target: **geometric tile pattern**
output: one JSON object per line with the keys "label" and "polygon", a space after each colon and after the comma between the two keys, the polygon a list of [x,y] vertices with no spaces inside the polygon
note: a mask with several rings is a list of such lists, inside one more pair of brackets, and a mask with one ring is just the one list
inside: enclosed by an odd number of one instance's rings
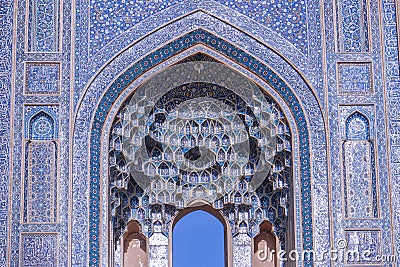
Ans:
{"label": "geometric tile pattern", "polygon": [[58,126],[59,108],[57,105],[49,106],[43,106],[40,105],[36,106],[25,106],[25,125],[24,129],[25,133],[25,138],[31,140],[52,140],[58,138]]}
{"label": "geometric tile pattern", "polygon": [[168,252],[168,238],[155,228],[155,232],[149,239],[149,254],[151,255],[149,258],[149,267],[168,266],[168,259],[169,261]]}
{"label": "geometric tile pattern", "polygon": [[245,232],[245,230],[239,230],[237,235],[233,238],[232,244],[233,260],[233,266],[249,266],[250,261],[251,263],[252,238],[248,236]]}
{"label": "geometric tile pattern", "polygon": [[29,19],[28,28],[28,52],[57,52],[58,50],[59,39],[58,36],[59,27],[58,23],[59,9],[59,5],[58,0],[29,0],[28,19]]}
{"label": "geometric tile pattern", "polygon": [[[340,137],[342,140],[349,139],[355,140],[356,139],[376,139],[375,122],[376,122],[375,115],[375,105],[339,105],[339,117]],[[368,126],[369,132],[368,132],[367,128]]]}
{"label": "geometric tile pattern", "polygon": [[[262,50],[269,50],[268,46],[276,47],[276,51],[280,51],[286,57],[296,63],[304,73],[313,78],[309,81],[314,85],[323,103],[323,82],[319,74],[320,55],[317,49],[309,50],[310,55],[304,54],[294,45],[274,31],[264,27],[250,18],[233,9],[214,1],[204,0],[191,2],[184,1],[158,13],[132,27],[115,38],[101,49],[96,50],[94,54],[90,54],[90,40],[86,34],[85,25],[90,25],[86,15],[88,11],[85,7],[81,7],[79,18],[82,23],[81,31],[77,32],[79,36],[79,51],[76,64],[79,69],[86,68],[88,72],[76,71],[75,104],[79,100],[84,86],[94,74],[93,72],[125,48],[127,44],[132,44],[139,40],[143,43],[144,47],[140,48],[144,55],[159,45],[179,36],[184,32],[188,32],[198,27],[206,29],[218,35],[227,39],[241,40],[239,45],[255,55],[259,53],[263,54]],[[309,38],[308,47],[320,47],[318,39],[320,32],[318,27],[319,23],[318,12],[310,12],[308,18],[309,30],[305,32]],[[259,40],[266,42],[267,46],[259,47],[254,39],[248,36],[245,32],[257,32]],[[308,9],[319,10],[318,0],[308,0]],[[156,37],[151,37],[152,29],[156,30],[161,25],[166,25],[155,32]],[[230,25],[236,25],[239,30]]]}
{"label": "geometric tile pattern", "polygon": [[394,219],[393,225],[395,225],[393,232],[395,237],[394,244],[395,244],[396,266],[400,266],[400,211],[400,197],[398,193],[400,190],[400,163],[398,154],[400,141],[400,95],[399,91],[400,85],[399,47],[398,36],[399,38],[399,25],[395,22],[399,23],[399,5],[398,1],[390,0],[382,0],[382,8],[384,15],[382,18],[383,23],[384,43],[383,42],[385,54],[384,52],[385,65],[384,72],[386,76],[386,85],[387,89],[386,93],[388,118],[390,138],[389,146],[391,151],[397,153],[394,155],[390,155],[390,171],[387,175],[391,177],[392,193],[391,191],[393,209],[392,207]]}
{"label": "geometric tile pattern", "polygon": [[25,167],[24,192],[23,196],[24,200],[24,222],[29,223],[54,223],[56,219],[57,206],[56,201],[57,184],[56,180],[57,174],[57,141],[52,141],[58,137],[58,106],[25,106],[25,136],[26,146]]}
{"label": "geometric tile pattern", "polygon": [[372,80],[372,63],[351,63],[347,62],[347,63],[340,62],[338,65],[338,73],[339,79],[338,83],[339,87],[339,94],[359,94],[372,93],[373,89]]}
{"label": "geometric tile pattern", "polygon": [[25,89],[27,94],[55,94],[59,93],[60,81],[60,63],[34,62],[27,62],[26,65],[26,72],[25,76],[26,82]]}
{"label": "geometric tile pattern", "polygon": [[381,235],[380,230],[345,230],[346,243],[345,258],[345,263],[353,265],[365,265],[369,266],[374,264],[378,264],[381,262],[377,260],[381,253]]}
{"label": "geometric tile pattern", "polygon": [[368,141],[355,141],[346,141],[343,145],[343,158],[345,182],[344,194],[345,202],[345,212],[347,218],[374,218],[374,203],[375,203],[373,194],[376,190],[376,183],[373,183],[372,172],[374,171],[372,161],[374,159],[371,152],[372,148],[372,144]]}
{"label": "geometric tile pattern", "polygon": [[[394,134],[397,129],[393,128],[389,133],[387,116],[394,122],[394,118],[390,110],[395,114],[399,114],[395,105],[388,105],[388,100],[393,96],[393,103],[398,102],[398,84],[398,49],[396,25],[396,2],[392,0],[376,1],[368,1],[369,17],[371,26],[370,37],[371,45],[369,51],[372,53],[358,53],[339,54],[335,41],[337,34],[334,30],[333,8],[337,1],[327,0],[325,7],[325,29],[326,37],[325,42],[327,50],[327,80],[329,84],[325,91],[329,99],[329,109],[326,113],[330,122],[329,132],[331,145],[330,150],[330,163],[333,171],[339,169],[342,162],[341,141],[346,138],[338,136],[337,129],[345,130],[342,126],[342,120],[356,111],[355,109],[344,117],[338,109],[347,106],[350,110],[351,105],[358,105],[357,110],[368,118],[370,122],[370,126],[375,125],[375,131],[371,129],[371,137],[375,143],[376,161],[376,170],[379,181],[377,185],[379,192],[379,218],[373,219],[355,219],[343,220],[343,178],[339,172],[331,172],[332,190],[332,204],[334,216],[332,220],[332,231],[334,242],[344,238],[343,229],[350,228],[375,228],[382,229],[381,247],[384,253],[388,255],[394,253],[400,256],[400,245],[395,248],[399,250],[394,252],[394,247],[398,244],[400,235],[392,233],[398,231],[392,224],[399,225],[400,216],[394,220],[392,216],[397,216],[390,207],[390,203],[398,203],[396,210],[400,208],[400,199],[397,193],[400,187],[394,188],[394,184],[400,185],[400,180],[395,173],[399,174],[400,170],[393,166],[389,167],[390,150],[389,145],[399,143],[399,138]],[[356,94],[341,96],[337,94],[338,84],[337,62],[351,62],[367,62],[372,61],[374,86],[372,94]],[[397,264],[387,264],[387,266],[398,266],[400,262],[397,256]],[[370,120],[375,116],[374,123]]]}
{"label": "geometric tile pattern", "polygon": [[[152,43],[157,43],[157,46],[162,43],[167,42],[168,40],[168,38],[175,39],[175,32],[173,33],[169,33],[168,30],[170,29],[164,29],[159,33],[158,33],[153,37],[155,38],[150,38],[149,36],[148,40],[146,35],[146,39],[146,47],[150,46],[148,45],[147,44],[151,43],[152,46],[154,44]],[[187,32],[190,27],[194,27],[191,24],[186,26],[187,25],[183,23],[185,22],[179,22],[179,28],[177,24],[171,23],[172,29],[178,29],[179,33],[178,36],[180,36],[182,32]],[[147,50],[143,51],[142,49],[138,49],[141,51],[133,51],[136,49],[142,46],[135,46],[132,52],[132,56],[135,52],[136,53],[140,59],[141,55],[143,55],[147,54]],[[226,34],[228,37],[224,37],[225,39],[229,39],[232,37],[230,36],[228,36],[231,32],[228,27],[223,26],[223,23],[221,23],[221,32],[225,32],[226,30]],[[104,50],[102,53],[100,50],[99,54],[103,53],[104,52],[104,54],[110,53],[110,54],[112,53],[108,51],[113,51],[113,48],[114,50],[116,46],[113,46],[113,44],[110,44],[110,47],[107,47],[107,49],[102,49]],[[84,80],[87,77],[91,77],[91,75],[87,74],[91,72],[85,72],[81,71],[80,70],[79,75],[83,75],[80,77],[85,77]],[[138,38],[138,36],[142,36],[141,33],[137,33],[135,30],[135,33],[131,35],[134,41],[135,39],[133,38]],[[76,81],[76,85],[79,87],[83,87],[86,83],[84,82]],[[235,39],[236,37],[237,36],[231,38],[233,39],[231,40],[236,40],[235,42],[239,40],[245,44],[248,41],[243,41],[243,40],[239,38]],[[198,23],[197,20],[195,20],[197,24],[193,23],[193,25],[203,25],[201,24],[205,22],[200,20],[199,21]],[[167,39],[167,41],[165,41],[165,40],[161,42],[158,38],[158,37],[162,36]],[[82,125],[85,125],[84,127],[86,127],[86,122],[82,117],[81,123],[82,121]],[[82,32],[81,30],[82,35],[83,37],[85,33],[84,26],[82,26]],[[246,49],[252,49],[253,47],[252,45],[248,45]],[[80,52],[78,53],[84,57],[85,57],[86,54],[84,52],[80,53]],[[82,12],[81,14],[82,17],[86,15],[86,12]],[[79,38],[81,39],[79,40],[84,42],[87,39],[83,38]],[[79,93],[73,95],[79,99]],[[92,109],[91,108],[85,107],[84,111],[88,110]],[[91,99],[98,99],[96,98],[98,97],[93,97],[95,94],[93,94],[90,96],[94,98]],[[254,50],[258,49],[262,50],[258,47],[256,46],[255,45]],[[129,42],[122,42],[121,45],[124,44],[131,43]],[[84,161],[82,164],[83,165],[79,164],[79,166],[81,166],[86,165]],[[76,184],[81,183],[80,181],[76,180]],[[180,27],[182,26],[185,25],[185,28],[181,29]],[[129,62],[136,62],[136,59],[132,61],[126,61]],[[156,21],[156,19],[152,17],[151,19],[154,21]],[[258,34],[260,34],[260,31],[254,31]],[[97,70],[97,67],[94,67],[93,70]],[[150,52],[153,49],[147,48],[145,49],[149,49]],[[220,27],[219,23],[216,27]],[[84,194],[80,194],[78,195],[84,196]],[[78,232],[79,231],[76,231],[77,235],[79,235]],[[91,58],[90,58],[89,60],[95,60]],[[84,10],[86,9],[82,8],[83,11],[86,11]],[[321,127],[320,131],[323,131]],[[157,25],[153,22],[152,24],[153,24]],[[112,50],[107,50],[109,48]],[[79,141],[76,142],[80,142],[80,140],[78,139]],[[199,15],[200,19],[203,19],[200,17]],[[118,63],[118,67],[120,66]],[[78,92],[80,89],[76,91]],[[217,36],[219,33],[218,31]],[[194,18],[197,19],[197,17]],[[142,31],[145,32],[145,30]],[[151,41],[149,42],[147,42],[147,41]],[[107,53],[105,52],[106,50],[107,52]],[[320,242],[317,243],[320,244]],[[202,12],[197,12],[200,13]],[[161,26],[161,21],[160,24]],[[89,24],[84,24],[87,25]],[[323,192],[325,191],[320,191]]]}
{"label": "geometric tile pattern", "polygon": [[54,121],[51,116],[42,111],[37,114],[33,117],[31,118],[29,126],[29,139],[32,140],[50,140],[54,138]]}
{"label": "geometric tile pattern", "polygon": [[368,52],[369,50],[368,16],[367,7],[367,0],[340,0],[337,5],[338,33],[338,50],[341,52]]}
{"label": "geometric tile pattern", "polygon": [[355,112],[346,118],[346,139],[349,140],[366,140],[370,139],[370,131],[369,122],[367,118],[362,114],[358,112]]}
{"label": "geometric tile pattern", "polygon": [[21,236],[21,266],[26,267],[52,267],[57,266],[58,258],[58,235],[54,233],[49,234],[45,233],[23,233]]}
{"label": "geometric tile pattern", "polygon": [[[82,92],[83,87],[92,76],[96,70],[120,51],[128,44],[132,44],[143,37],[148,38],[150,32],[157,31],[158,37],[149,39],[146,47],[152,47],[156,40],[160,43],[167,42],[178,30],[179,34],[190,31],[198,27],[209,29],[213,32],[220,32],[220,36],[226,35],[228,39],[238,40],[253,50],[252,38],[245,37],[246,33],[257,33],[257,40],[274,47],[293,62],[309,76],[314,78],[309,80],[315,87],[323,103],[323,84],[321,68],[321,48],[320,41],[321,35],[320,2],[316,0],[309,0],[305,3],[299,3],[307,7],[307,12],[293,13],[292,10],[298,10],[298,1],[292,1],[288,3],[261,1],[236,1],[230,6],[228,2],[208,0],[181,1],[174,5],[156,12],[124,31],[109,42],[101,42],[102,49],[91,50],[93,37],[88,35],[93,30],[85,28],[93,23],[89,15],[96,11],[87,6],[84,1],[79,0],[83,5],[77,5],[77,20],[80,21],[79,28],[76,33],[79,40],[76,54],[80,54],[76,59],[76,65],[80,68],[88,68],[87,72],[76,72],[76,86],[74,96],[78,99]],[[265,9],[252,13],[252,6],[276,6],[280,13],[288,13],[287,17],[278,15],[275,22],[268,18],[264,20],[271,22],[271,26],[264,26],[258,21],[264,17]],[[294,30],[289,29],[295,24],[303,30],[296,28],[295,32],[303,32],[295,39],[289,41],[290,35],[285,32],[280,32],[275,28],[287,27],[289,32]],[[304,38],[307,40],[306,46],[307,50],[301,50],[296,41]],[[233,27],[241,30],[235,31],[243,37],[232,37]],[[115,20],[102,21],[102,24],[106,23],[113,24]],[[297,19],[306,20],[298,26]],[[114,36],[115,31],[110,31],[107,35]],[[116,15],[108,13],[107,19]],[[159,2],[153,2],[151,6],[157,6]],[[290,18],[288,22],[282,23],[286,18]],[[270,12],[266,15],[270,16],[275,12]],[[239,12],[239,5],[243,5]],[[121,15],[123,17],[123,11],[119,11]],[[286,8],[280,9],[284,4]]]}
{"label": "geometric tile pattern", "polygon": [[[85,182],[83,181],[76,181],[77,185],[79,182],[79,184],[81,183],[85,184]],[[86,123],[87,122],[82,119],[82,124],[85,125]],[[73,233],[77,233],[75,234],[79,235],[78,232],[80,231],[76,231]],[[83,161],[82,165],[80,165],[78,166],[83,166],[85,164]],[[146,54],[146,52],[143,52],[143,54]],[[324,228],[325,226],[325,220],[324,222]],[[85,106],[85,111],[87,110]],[[322,129],[319,131],[323,131]],[[77,142],[80,142],[80,140],[78,139],[79,141]],[[317,143],[320,141],[316,141]],[[154,38],[155,40],[157,39],[155,38]],[[93,98],[91,99],[96,99],[94,98]],[[323,141],[320,142],[323,143]],[[84,196],[84,194],[81,195]],[[320,244],[320,242],[317,243]],[[323,192],[322,190],[321,192]],[[78,243],[77,241],[76,243]],[[82,241],[81,243],[83,243]],[[78,258],[77,256],[76,258]],[[80,260],[79,258],[78,260]],[[224,29],[225,31],[225,28]],[[90,111],[90,108],[89,109]],[[74,183],[75,185],[75,182]],[[80,247],[80,244],[79,245]]]}
{"label": "geometric tile pattern", "polygon": [[391,158],[392,162],[396,163],[400,163],[400,146],[393,146],[392,149],[391,154],[392,152],[392,156]]}
{"label": "geometric tile pattern", "polygon": [[51,223],[55,222],[56,204],[55,199],[55,194],[57,186],[56,181],[56,164],[57,160],[56,156],[56,143],[47,141],[36,141],[27,143],[27,157],[28,155],[27,164],[28,164],[27,169],[25,189],[25,198],[24,202],[25,206],[24,212],[25,216],[25,221],[29,223]]}
{"label": "geometric tile pattern", "polygon": [[[177,73],[173,83],[184,84],[188,76],[195,80],[195,75],[188,66],[196,67],[196,63],[190,64],[186,58],[185,63],[176,65],[174,70],[167,70],[151,82],[140,87],[132,97],[124,103],[113,124],[110,139],[110,198],[114,228],[114,239],[118,241],[128,222],[133,219],[142,224],[150,224],[149,214],[160,213],[162,208],[165,215],[170,209],[160,207],[157,212],[152,208],[155,204],[166,203],[173,207],[172,214],[186,206],[195,195],[209,201],[213,207],[222,211],[228,219],[233,236],[237,234],[238,223],[245,224],[246,234],[252,237],[258,234],[258,225],[267,218],[274,226],[274,232],[283,245],[286,237],[286,220],[288,204],[288,187],[291,179],[290,132],[284,115],[277,104],[257,86],[252,87],[241,83],[245,78],[220,64],[202,62],[204,69],[197,73],[204,78],[213,79],[218,84],[198,83],[175,87],[166,82],[167,78]],[[258,163],[256,154],[240,153],[241,147],[237,142],[246,143],[249,137],[251,141],[260,139],[258,145],[253,141],[247,151],[259,151],[254,146],[258,146],[262,155],[266,156],[266,150],[275,168],[261,173],[253,169],[261,163],[266,168],[271,165],[263,160]],[[236,81],[229,88],[248,86],[246,93],[240,92],[241,96],[219,85],[216,81],[222,79],[214,76],[213,72]],[[210,168],[201,164],[194,170],[185,170],[183,158],[194,160],[199,164],[198,159],[209,162],[211,157],[216,159]],[[137,156],[132,157],[140,147],[146,147],[150,157]],[[143,120],[148,120],[152,122],[148,135],[141,125],[145,124]],[[235,112],[245,112],[249,118],[242,121],[236,117]],[[147,116],[147,109],[156,109],[156,117],[152,119],[153,115]],[[168,220],[163,220],[163,229],[170,229]],[[165,88],[174,88],[165,93],[154,87]],[[144,229],[142,233],[151,237],[151,233]],[[147,99],[153,99],[148,102],[142,101],[144,93]],[[229,98],[229,106],[221,100]],[[162,110],[166,113],[165,119],[161,119]],[[196,54],[192,58],[199,58],[203,54]],[[239,182],[239,176],[247,180]],[[224,188],[219,184],[222,179]],[[274,134],[275,126],[279,130]],[[131,161],[140,161],[139,165]],[[164,230],[165,236],[170,233]],[[154,86],[161,82],[162,86]],[[248,126],[249,133],[244,130]],[[202,153],[207,155],[202,159]],[[249,205],[244,210],[243,205]]]}

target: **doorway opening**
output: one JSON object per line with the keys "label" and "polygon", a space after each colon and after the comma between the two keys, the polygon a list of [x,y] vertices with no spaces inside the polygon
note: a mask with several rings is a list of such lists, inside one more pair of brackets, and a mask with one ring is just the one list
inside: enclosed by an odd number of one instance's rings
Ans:
{"label": "doorway opening", "polygon": [[203,210],[195,210],[184,215],[176,222],[173,228],[172,243],[172,267],[184,267],[188,266],[195,267],[222,267],[226,266],[225,251],[225,228],[223,223],[215,215]]}

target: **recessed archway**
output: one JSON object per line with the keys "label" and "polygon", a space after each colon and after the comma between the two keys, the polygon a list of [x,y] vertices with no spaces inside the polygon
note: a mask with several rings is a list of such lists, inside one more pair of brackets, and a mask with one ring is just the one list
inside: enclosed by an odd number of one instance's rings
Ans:
{"label": "recessed archway", "polygon": [[[291,132],[287,119],[279,104],[257,85],[241,74],[203,54],[195,54],[166,69],[136,89],[132,95],[122,104],[111,129],[109,147],[110,165],[110,205],[112,216],[114,240],[118,240],[130,219],[138,220],[143,226],[143,234],[149,238],[150,256],[160,243],[152,238],[154,234],[163,240],[163,246],[168,246],[164,238],[170,234],[167,230],[171,222],[170,218],[187,207],[192,207],[192,202],[201,199],[223,214],[221,221],[226,220],[231,230],[228,235],[232,237],[232,254],[238,254],[244,249],[243,257],[235,257],[234,266],[251,260],[251,238],[258,234],[258,223],[267,219],[274,223],[281,248],[285,248],[287,216],[292,213],[288,204],[292,198],[289,194],[292,177],[292,149]],[[162,264],[169,264],[162,255]],[[155,220],[160,226],[156,227]]]}
{"label": "recessed archway", "polygon": [[[301,142],[293,144],[299,147],[299,151],[303,151],[300,155],[300,159],[296,165],[299,168],[295,175],[300,175],[302,196],[302,201],[301,206],[306,205],[307,209],[301,215],[301,221],[298,217],[296,221],[302,224],[302,239],[299,246],[307,249],[312,248],[312,229],[310,197],[309,168],[309,147],[307,127],[307,119],[305,119],[301,104],[298,100],[296,96],[281,78],[256,59],[250,56],[246,57],[243,60],[237,59],[235,54],[234,61],[249,68],[253,73],[260,73],[260,77],[266,81],[284,99],[294,117],[290,122],[297,125],[299,132],[297,135]],[[94,118],[94,128],[92,129],[91,148],[91,172],[92,179],[90,185],[91,199],[90,204],[91,216],[89,216],[90,224],[90,231],[92,234],[88,237],[93,237],[99,231],[97,227],[99,222],[94,214],[98,214],[98,203],[99,199],[97,193],[100,190],[97,176],[101,165],[95,162],[100,158],[96,151],[100,144],[99,140],[103,133],[102,127],[113,101],[119,94],[123,88],[129,85],[131,80],[143,72],[136,73],[135,65],[129,71],[114,83],[104,97],[101,102]],[[93,240],[89,243],[95,249],[90,252],[91,257],[90,264],[97,265],[98,261],[98,255],[97,251],[98,241]],[[207,40],[207,45],[209,40],[212,46],[224,41],[216,37],[218,42],[213,43],[214,39]],[[203,43],[203,31],[198,35],[193,36]],[[187,40],[189,46],[193,45],[190,41],[190,39],[185,39],[185,45]],[[240,49],[231,53],[244,53]],[[220,51],[230,58],[232,55]],[[150,229],[147,225],[143,225],[144,229]],[[254,225],[246,225],[246,227],[254,227]],[[145,65],[149,67],[148,62],[144,62]],[[258,71],[258,66],[262,69]],[[311,265],[311,262],[306,263]]]}

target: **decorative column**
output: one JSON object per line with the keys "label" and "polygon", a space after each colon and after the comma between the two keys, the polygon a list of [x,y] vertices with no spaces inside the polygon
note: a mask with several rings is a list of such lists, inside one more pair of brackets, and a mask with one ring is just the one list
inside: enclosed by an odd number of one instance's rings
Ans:
{"label": "decorative column", "polygon": [[154,225],[154,233],[150,236],[149,241],[149,267],[153,267],[168,266],[168,238],[162,233],[161,228],[161,223],[157,222]]}
{"label": "decorative column", "polygon": [[242,222],[239,227],[239,232],[235,237],[234,235],[232,243],[233,251],[233,267],[251,267],[251,252],[252,240],[250,236],[249,236],[247,232],[247,228],[246,223]]}

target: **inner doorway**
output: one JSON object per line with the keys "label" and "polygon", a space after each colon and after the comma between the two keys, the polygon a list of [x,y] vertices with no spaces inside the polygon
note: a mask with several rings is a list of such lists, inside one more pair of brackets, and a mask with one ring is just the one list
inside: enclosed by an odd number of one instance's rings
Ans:
{"label": "inner doorway", "polygon": [[173,258],[172,259],[173,267],[185,267],[189,266],[194,267],[225,267],[225,250],[224,225],[214,215],[202,210],[196,210],[182,217],[174,226],[173,230],[172,243],[173,247],[172,254]]}

